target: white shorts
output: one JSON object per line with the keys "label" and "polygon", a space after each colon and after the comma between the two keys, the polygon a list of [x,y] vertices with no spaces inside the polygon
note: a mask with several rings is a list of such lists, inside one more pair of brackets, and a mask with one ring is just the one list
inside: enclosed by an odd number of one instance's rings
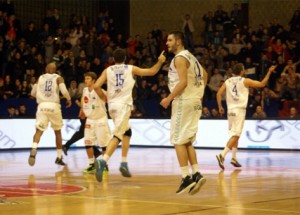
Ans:
{"label": "white shorts", "polygon": [[99,145],[99,146],[103,147],[107,146],[112,136],[111,137],[111,132],[109,127],[107,118],[105,116],[104,118],[98,119],[91,119],[87,118],[85,125],[84,135],[84,139],[85,145],[90,146],[94,145],[96,144],[96,140]]}
{"label": "white shorts", "polygon": [[36,125],[35,123],[36,128],[42,131],[45,131],[48,127],[49,122],[51,123],[51,127],[55,130],[59,130],[62,128],[63,124],[61,109],[61,105],[57,103],[45,102],[38,104],[36,115]]}
{"label": "white shorts", "polygon": [[200,99],[189,99],[185,100],[175,99],[172,103],[171,129],[171,136],[170,140],[172,144],[186,144],[190,142],[192,143],[195,141],[197,132],[198,130],[198,123],[202,113],[202,105]]}
{"label": "white shorts", "polygon": [[131,114],[132,106],[128,105],[129,104],[117,103],[109,103],[108,107],[109,111],[109,114],[112,119],[114,123],[115,129],[114,127],[113,135],[115,136],[122,141],[124,133],[128,130],[130,129],[129,119]]}
{"label": "white shorts", "polygon": [[242,132],[244,125],[246,113],[246,109],[229,109],[227,113],[229,130],[229,134],[232,136],[240,136]]}

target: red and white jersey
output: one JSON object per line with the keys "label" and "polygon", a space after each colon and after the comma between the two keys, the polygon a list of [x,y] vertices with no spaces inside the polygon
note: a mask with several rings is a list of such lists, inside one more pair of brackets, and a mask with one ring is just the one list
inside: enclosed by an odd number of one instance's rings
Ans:
{"label": "red and white jersey", "polygon": [[122,64],[118,64],[110,66],[106,69],[107,75],[107,97],[108,103],[112,103],[114,102],[127,104],[131,105],[133,104],[132,91],[135,84],[135,79],[133,78],[132,69],[132,65]]}
{"label": "red and white jersey", "polygon": [[106,107],[105,106],[105,102],[102,100],[100,98],[96,92],[94,90],[90,91],[89,91],[88,87],[86,87],[83,89],[82,100],[82,109],[86,117],[90,119],[99,119],[105,117],[107,117]]}
{"label": "red and white jersey", "polygon": [[229,109],[242,108],[246,108],[248,100],[249,90],[244,84],[244,78],[240,76],[236,76],[230,78],[225,81],[226,91],[226,98],[227,108]]}
{"label": "red and white jersey", "polygon": [[171,62],[170,67],[168,73],[168,79],[169,81],[168,85],[171,92],[172,92],[175,87],[179,82],[179,76],[176,68],[174,63],[176,58],[179,56],[186,58],[189,63],[189,67],[187,73],[187,86],[184,90],[181,95],[177,96],[175,99],[179,98],[182,99],[193,99],[197,98],[201,99],[203,96],[205,87],[203,75],[204,70],[203,68],[196,58],[187,50],[183,50],[176,55]]}
{"label": "red and white jersey", "polygon": [[60,77],[58,74],[51,74],[47,73],[40,76],[37,83],[37,90],[36,99],[38,104],[45,102],[60,103],[59,90],[59,88],[57,82],[57,78]]}

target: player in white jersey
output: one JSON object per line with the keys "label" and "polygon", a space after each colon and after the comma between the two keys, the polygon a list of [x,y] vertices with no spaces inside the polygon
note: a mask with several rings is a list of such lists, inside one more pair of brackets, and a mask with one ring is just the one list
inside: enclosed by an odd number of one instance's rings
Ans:
{"label": "player in white jersey", "polygon": [[[115,64],[105,69],[96,82],[95,87],[100,97],[107,100],[108,104],[109,114],[113,121],[115,126],[113,133],[113,137],[108,144],[107,149],[102,159],[96,160],[95,165],[97,170],[96,175],[97,180],[101,183],[103,173],[105,166],[120,142],[122,142],[122,161],[119,169],[124,177],[131,177],[131,173],[129,171],[127,161],[127,157],[129,146],[129,144],[132,133],[129,122],[129,120],[133,104],[132,92],[135,82],[134,75],[145,76],[154,76],[159,70],[166,59],[162,52],[158,59],[158,62],[150,68],[143,69],[132,65],[125,64],[126,52],[122,49],[116,49],[113,54]],[[107,80],[107,98],[101,89],[101,87]]]}
{"label": "player in white jersey", "polygon": [[[207,81],[207,73],[197,60],[184,46],[184,36],[182,32],[178,31],[174,31],[168,35],[167,42],[168,51],[174,53],[175,56],[171,62],[168,74],[170,94],[159,103],[166,109],[172,103],[171,128],[171,142],[174,146],[176,151],[177,157],[181,170],[182,178],[180,186],[176,193],[179,194],[189,190],[189,194],[193,195],[197,193],[204,184],[206,180],[200,173],[196,152],[193,144],[196,138],[196,134],[198,130],[198,124],[202,111],[202,99]],[[190,174],[189,163],[192,169],[192,175]]]}
{"label": "player in white jersey", "polygon": [[271,66],[268,71],[268,72],[262,81],[258,81],[243,77],[245,72],[244,67],[242,63],[239,63],[233,66],[233,72],[234,76],[226,80],[220,88],[217,93],[217,101],[220,114],[224,114],[224,109],[222,105],[222,94],[226,91],[227,114],[230,138],[228,141],[226,146],[222,152],[216,156],[219,165],[224,171],[224,161],[227,153],[232,149],[232,155],[231,164],[236,167],[241,167],[241,164],[237,160],[237,151],[239,138],[243,129],[246,114],[246,110],[248,99],[249,91],[249,87],[254,88],[260,88],[264,87],[267,83],[272,72],[275,70],[276,66]]}
{"label": "player in white jersey", "polygon": [[89,161],[89,166],[82,172],[87,173],[92,173],[96,171],[94,164],[95,160],[94,153],[94,147],[96,140],[101,147],[106,147],[108,143],[111,138],[111,132],[108,123],[108,119],[105,105],[105,101],[101,100],[101,99],[95,91],[94,86],[97,76],[94,72],[88,72],[84,74],[84,81],[86,86],[83,91],[81,102],[81,112],[86,116],[86,120],[84,132],[84,138],[85,146],[87,154]]}
{"label": "player in white jersey", "polygon": [[46,67],[46,74],[41,75],[31,91],[31,95],[35,97],[38,104],[36,116],[36,131],[33,137],[33,144],[28,161],[29,165],[33,166],[35,163],[35,159],[37,152],[37,147],[41,137],[43,133],[48,127],[49,121],[55,133],[56,139],[57,157],[55,163],[59,165],[65,165],[62,159],[62,142],[61,129],[63,125],[59,93],[60,91],[67,100],[66,103],[69,108],[72,104],[71,99],[62,77],[55,73],[56,71],[56,67],[55,63],[49,63]]}

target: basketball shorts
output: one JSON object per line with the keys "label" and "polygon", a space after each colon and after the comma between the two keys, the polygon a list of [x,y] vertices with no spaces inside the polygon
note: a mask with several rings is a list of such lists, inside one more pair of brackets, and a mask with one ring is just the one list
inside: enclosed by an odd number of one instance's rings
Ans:
{"label": "basketball shorts", "polygon": [[42,131],[45,131],[48,127],[49,122],[51,123],[51,127],[55,130],[59,130],[62,128],[63,124],[61,109],[61,105],[57,103],[45,102],[43,102],[39,104],[37,108],[36,119],[36,125],[35,123],[36,128]]}
{"label": "basketball shorts", "polygon": [[108,107],[109,111],[109,114],[113,121],[115,127],[113,131],[113,135],[122,140],[123,138],[124,133],[130,128],[129,120],[130,118],[132,107],[131,105],[120,103],[109,103]]}
{"label": "basketball shorts", "polygon": [[242,132],[244,125],[246,113],[246,109],[242,109],[239,108],[235,109],[229,109],[227,113],[228,121],[229,134],[232,136],[240,136]]}
{"label": "basketball shorts", "polygon": [[87,118],[85,125],[84,134],[84,139],[85,145],[89,146],[94,145],[98,142],[99,146],[104,147],[108,145],[108,143],[112,137],[111,134],[110,128],[108,124],[108,121],[106,117],[102,117],[104,118],[96,119],[91,119]]}
{"label": "basketball shorts", "polygon": [[171,135],[170,139],[172,144],[185,144],[191,142],[192,144],[195,140],[198,129],[199,118],[200,119],[202,112],[202,105],[200,99],[185,99],[187,100],[174,99],[172,103],[171,127]]}

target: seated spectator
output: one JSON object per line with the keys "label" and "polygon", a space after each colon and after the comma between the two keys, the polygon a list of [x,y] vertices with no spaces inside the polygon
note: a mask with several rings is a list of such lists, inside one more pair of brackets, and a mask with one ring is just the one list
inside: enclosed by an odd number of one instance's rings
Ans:
{"label": "seated spectator", "polygon": [[256,105],[256,110],[254,114],[253,113],[252,118],[257,119],[265,119],[267,116],[265,112],[263,111],[262,106],[258,105],[257,107]]}
{"label": "seated spectator", "polygon": [[204,106],[202,110],[201,120],[202,119],[210,119],[211,118],[211,114],[208,108],[209,107]]}
{"label": "seated spectator", "polygon": [[19,107],[19,109],[15,111],[17,111],[17,117],[22,118],[26,118],[30,116],[27,114],[27,109],[25,104],[20,104]]}
{"label": "seated spectator", "polygon": [[15,107],[16,106],[11,105],[7,108],[8,118],[16,118],[18,113],[18,112]]}
{"label": "seated spectator", "polygon": [[299,119],[298,111],[297,111],[296,107],[292,106],[291,108],[290,106],[290,111],[289,118],[292,119]]}
{"label": "seated spectator", "polygon": [[22,85],[21,93],[20,94],[20,98],[27,98],[31,97],[31,91],[29,85],[28,87],[28,83],[27,80],[23,80]]}
{"label": "seated spectator", "polygon": [[131,113],[131,116],[129,117],[134,118],[142,118],[143,117],[143,113],[142,112],[138,110],[137,106],[134,104],[133,105]]}
{"label": "seated spectator", "polygon": [[5,95],[4,82],[2,78],[0,76],[0,100],[4,100],[5,99]]}
{"label": "seated spectator", "polygon": [[14,97],[16,98],[20,98],[22,93],[22,87],[20,79],[15,79],[14,90]]}
{"label": "seated spectator", "polygon": [[79,92],[80,94],[77,84],[78,83],[74,80],[72,80],[70,84],[70,86],[68,90],[71,98],[73,99],[78,98]]}
{"label": "seated spectator", "polygon": [[296,73],[295,68],[294,66],[289,66],[288,68],[284,69],[284,71],[281,75],[286,81],[286,85],[283,85],[279,96],[284,99],[289,100],[296,100],[298,95],[297,95],[299,91],[300,87],[300,74],[298,73]]}
{"label": "seated spectator", "polygon": [[215,99],[216,94],[221,85],[220,84],[222,80],[223,82],[223,76],[219,73],[219,69],[217,68],[216,67],[213,71],[213,75],[210,78],[210,80],[208,84],[206,85],[209,87],[211,94],[211,98],[214,99]]}
{"label": "seated spectator", "polygon": [[12,82],[11,81],[11,76],[9,75],[5,75],[4,82],[4,95],[5,93],[4,97],[6,98],[10,98],[14,96],[14,87]]}
{"label": "seated spectator", "polygon": [[225,118],[223,117],[225,116],[221,115],[220,114],[216,108],[212,108],[211,111],[211,118],[214,119],[220,119]]}

